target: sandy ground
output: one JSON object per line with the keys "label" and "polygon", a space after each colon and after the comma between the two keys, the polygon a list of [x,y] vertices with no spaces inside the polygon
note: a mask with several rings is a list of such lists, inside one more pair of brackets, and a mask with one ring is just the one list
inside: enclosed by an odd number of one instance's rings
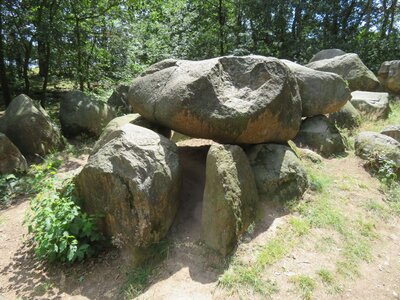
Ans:
{"label": "sandy ground", "polygon": [[[49,265],[39,261],[34,257],[23,221],[25,212],[29,208],[28,199],[22,197],[14,206],[0,211],[0,299],[124,299],[122,291],[130,270],[129,265],[117,250],[108,250],[95,259],[69,267],[65,265]],[[168,237],[173,242],[168,257],[159,267],[149,286],[138,299],[239,299],[228,294],[217,286],[218,277],[223,273],[227,262],[201,244],[200,235],[202,196],[204,187],[205,163],[208,146],[200,142],[192,145],[184,144],[180,145],[180,154],[184,168],[184,182],[181,197],[181,205],[175,222]],[[314,299],[399,299],[400,291],[400,226],[398,220],[392,219],[379,222],[376,228],[381,238],[373,242],[374,261],[361,264],[361,276],[341,283],[345,290],[340,294],[328,294],[324,288],[318,287],[314,294]],[[273,295],[273,299],[299,299],[299,295],[288,282],[291,276],[298,274],[314,274],[321,265],[330,267],[340,252],[340,248],[320,254],[313,247],[315,240],[330,233],[320,229],[313,231],[305,241],[267,271],[267,277],[276,281],[280,289],[278,294]],[[356,179],[367,185],[369,189],[350,189],[348,197],[350,199],[349,212],[357,210],[364,200],[373,198],[382,201],[382,195],[379,191],[379,183],[362,168],[358,159],[353,157],[326,160],[327,172]],[[246,237],[237,250],[244,259],[251,258],[254,249],[265,243],[288,218],[282,210],[275,207],[264,205],[265,219],[256,228],[252,236]],[[68,160],[60,172],[60,177],[66,177],[76,172],[86,161],[87,157]]]}

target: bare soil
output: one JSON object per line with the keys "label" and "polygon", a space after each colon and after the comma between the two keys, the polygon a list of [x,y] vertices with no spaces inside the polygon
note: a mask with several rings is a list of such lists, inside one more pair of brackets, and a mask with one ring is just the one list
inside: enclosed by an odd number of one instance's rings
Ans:
{"label": "bare soil", "polygon": [[[126,297],[124,290],[128,276],[132,268],[117,249],[107,249],[96,258],[70,266],[66,265],[50,265],[35,258],[23,221],[25,212],[29,209],[29,199],[21,198],[15,205],[0,211],[0,299],[122,299]],[[168,238],[172,243],[168,256],[158,268],[147,289],[140,295],[138,299],[240,299],[223,290],[217,285],[218,279],[227,267],[227,261],[206,248],[200,240],[202,198],[204,185],[206,155],[209,145],[199,142],[180,145],[180,154],[184,168],[184,181],[181,199],[181,206]],[[373,261],[361,265],[361,276],[339,282],[344,290],[338,294],[330,293],[320,284],[314,292],[314,299],[400,299],[400,226],[398,218],[376,222],[376,230],[380,237],[372,243]],[[320,229],[313,229],[306,239],[288,255],[268,269],[268,278],[276,281],[279,287],[279,292],[271,296],[275,299],[300,299],[299,293],[295,291],[290,281],[291,277],[297,274],[314,274],[321,267],[334,268],[333,264],[342,249],[329,249],[325,252],[316,251],[314,245],[320,238],[333,233]],[[357,188],[350,185],[346,193],[348,213],[357,213],[364,202],[371,198],[383,202],[383,196],[379,189],[379,183],[362,168],[360,160],[351,156],[344,158],[324,160],[327,172],[341,178],[354,178],[368,188]],[[265,218],[256,227],[254,233],[244,238],[237,251],[243,260],[252,261],[259,246],[265,244],[278,228],[287,222],[288,217],[282,208],[264,204],[261,208],[265,211]],[[72,176],[85,162],[88,156],[67,160],[60,171],[60,177]]]}

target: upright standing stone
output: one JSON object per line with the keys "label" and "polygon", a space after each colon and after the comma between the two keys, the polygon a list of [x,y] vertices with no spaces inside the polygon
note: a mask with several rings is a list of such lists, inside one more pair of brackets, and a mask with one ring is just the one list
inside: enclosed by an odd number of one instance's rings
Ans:
{"label": "upright standing stone", "polygon": [[253,173],[245,153],[239,146],[215,144],[211,146],[207,156],[206,171],[206,181],[203,200],[202,223],[202,237],[206,245],[225,255],[229,254],[235,246],[239,237],[248,227],[253,222],[255,215],[255,206],[258,200],[258,196]]}

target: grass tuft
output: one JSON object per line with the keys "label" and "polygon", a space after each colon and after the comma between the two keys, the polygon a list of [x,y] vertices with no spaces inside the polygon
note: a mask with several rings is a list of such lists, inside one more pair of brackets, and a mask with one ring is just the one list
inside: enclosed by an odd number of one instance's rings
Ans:
{"label": "grass tuft", "polygon": [[315,283],[314,279],[306,275],[299,275],[292,277],[291,280],[295,285],[298,291],[300,292],[302,299],[308,300],[312,299],[312,296],[314,291],[316,287],[316,283]]}

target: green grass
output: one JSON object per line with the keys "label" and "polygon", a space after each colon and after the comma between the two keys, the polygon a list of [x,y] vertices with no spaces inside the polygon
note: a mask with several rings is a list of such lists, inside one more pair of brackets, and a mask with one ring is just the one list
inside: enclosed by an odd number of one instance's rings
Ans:
{"label": "green grass", "polygon": [[362,121],[361,126],[357,132],[368,131],[380,132],[387,124],[396,124],[399,122],[400,118],[400,102],[396,101],[397,102],[392,102],[390,103],[391,111],[387,119],[379,120],[375,121],[371,121],[365,118],[362,119]]}
{"label": "green grass", "polygon": [[317,285],[314,279],[309,276],[305,275],[298,275],[293,277],[292,276],[291,280],[294,284],[295,285],[297,290],[300,294],[302,298],[303,299],[308,300],[312,299],[312,296],[315,289]]}
{"label": "green grass", "polygon": [[358,227],[358,229],[361,235],[364,237],[372,239],[377,237],[378,235],[376,231],[376,228],[375,221],[371,219],[367,219],[361,218],[357,221],[359,229]]}
{"label": "green grass", "polygon": [[326,269],[322,268],[317,273],[321,280],[325,285],[333,285],[333,284],[335,280],[334,274],[330,271]]}
{"label": "green grass", "polygon": [[389,215],[389,213],[388,209],[384,205],[373,199],[369,199],[366,203],[363,204],[364,209],[368,212],[372,213],[373,215],[377,216],[382,219],[386,219]]}
{"label": "green grass", "polygon": [[249,266],[244,266],[240,264],[234,264],[231,268],[220,277],[218,284],[232,292],[236,293],[245,298],[249,296],[253,293],[257,293],[264,296],[270,296],[273,294],[278,292],[279,290],[276,283],[268,280],[267,281],[262,278],[262,269]]}
{"label": "green grass", "polygon": [[333,237],[329,236],[324,236],[318,240],[315,244],[315,247],[314,247],[317,252],[326,253],[332,251],[337,244],[337,243]]}
{"label": "green grass", "polygon": [[129,271],[128,277],[123,289],[124,298],[129,299],[133,299],[137,297],[144,292],[144,291],[148,286],[150,282],[151,278],[157,274],[157,270],[163,260],[169,256],[169,252],[172,245],[171,241],[167,240],[163,240],[147,249],[140,255],[143,255],[140,265]]}
{"label": "green grass", "polygon": [[311,228],[310,225],[309,221],[307,219],[296,217],[294,217],[290,219],[290,223],[294,232],[297,236],[301,236],[305,235],[309,233]]}

